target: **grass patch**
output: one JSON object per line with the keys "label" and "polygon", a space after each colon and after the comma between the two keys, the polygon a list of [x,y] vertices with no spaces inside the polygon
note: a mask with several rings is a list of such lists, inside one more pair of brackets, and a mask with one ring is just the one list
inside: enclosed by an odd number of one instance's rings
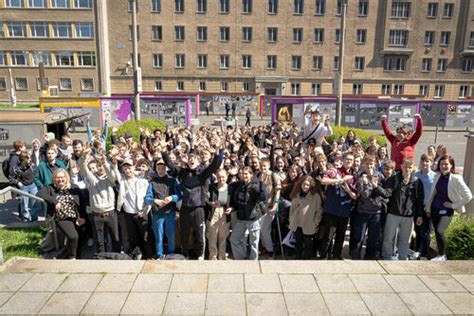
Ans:
{"label": "grass patch", "polygon": [[0,241],[2,241],[3,245],[4,263],[11,258],[17,256],[33,258],[42,258],[39,246],[41,241],[45,235],[48,227],[40,226],[42,227],[20,228],[5,229],[7,228],[0,229]]}
{"label": "grass patch", "polygon": [[39,104],[37,103],[17,103],[16,107],[14,107],[9,103],[4,103],[6,104],[0,103],[0,108],[9,109],[31,109],[38,108],[39,110]]}

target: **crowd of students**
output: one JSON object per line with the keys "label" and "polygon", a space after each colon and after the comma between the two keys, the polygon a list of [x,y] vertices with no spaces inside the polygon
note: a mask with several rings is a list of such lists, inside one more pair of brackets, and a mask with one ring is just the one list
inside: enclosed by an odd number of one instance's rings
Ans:
{"label": "crowd of students", "polygon": [[[322,121],[319,113],[308,108],[304,114],[304,124],[300,127],[295,124],[289,126],[276,123],[264,126],[202,126],[191,129],[177,127],[151,131],[141,128],[140,140],[135,141],[130,133],[117,136],[118,128],[111,129],[111,146],[106,150],[105,144],[109,136],[106,122],[103,130],[91,131],[88,125],[88,141],[74,140],[68,135],[62,135],[60,142],[45,134],[44,142],[34,139],[28,152],[25,141],[15,140],[7,168],[9,181],[23,191],[40,196],[47,202],[48,211],[66,237],[67,257],[79,258],[82,244],[96,245],[98,253],[122,252],[136,258],[163,259],[179,252],[188,259],[273,259],[282,248],[282,239],[288,241],[293,250],[285,246],[286,258],[307,259],[341,259],[346,232],[350,226],[349,257],[353,259],[407,259],[413,230],[417,233],[413,245],[414,259],[429,259],[430,229],[435,231],[438,253],[432,260],[447,260],[444,233],[456,211],[462,213],[472,196],[462,177],[456,173],[454,159],[448,154],[445,146],[429,147],[418,161],[414,161],[415,146],[422,134],[423,122],[419,115],[415,116],[416,124],[413,136],[406,127],[398,127],[394,135],[388,127],[386,117],[382,117],[382,127],[391,148],[389,156],[387,148],[379,145],[375,136],[369,138],[369,146],[365,149],[353,130],[331,144],[326,140],[333,132],[328,120]],[[39,206],[31,199],[20,197],[19,217],[24,221],[37,221]]]}

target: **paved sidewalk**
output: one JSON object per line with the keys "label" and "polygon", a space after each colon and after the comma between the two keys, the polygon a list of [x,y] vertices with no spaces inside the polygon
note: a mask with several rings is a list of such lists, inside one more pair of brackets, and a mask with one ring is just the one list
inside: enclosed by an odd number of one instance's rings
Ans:
{"label": "paved sidewalk", "polygon": [[204,261],[95,261],[37,260],[20,259],[8,261],[5,272],[0,273],[0,314],[165,314],[273,315],[360,314],[474,314],[474,261],[420,262],[332,261],[267,261],[253,262],[231,261],[222,262]]}

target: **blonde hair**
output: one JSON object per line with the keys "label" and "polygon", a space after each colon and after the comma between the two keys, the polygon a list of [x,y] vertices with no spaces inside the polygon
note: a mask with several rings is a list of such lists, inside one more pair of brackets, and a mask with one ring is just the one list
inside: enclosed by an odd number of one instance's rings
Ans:
{"label": "blonde hair", "polygon": [[60,173],[64,173],[67,183],[66,187],[70,187],[71,182],[70,181],[70,176],[68,172],[64,169],[63,168],[59,168],[55,170],[52,176],[53,183],[54,185],[54,180]]}

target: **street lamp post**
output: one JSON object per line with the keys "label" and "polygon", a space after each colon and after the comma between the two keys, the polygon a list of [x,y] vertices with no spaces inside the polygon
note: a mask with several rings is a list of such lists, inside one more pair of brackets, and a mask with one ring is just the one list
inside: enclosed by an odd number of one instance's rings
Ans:
{"label": "street lamp post", "polygon": [[337,84],[338,88],[337,91],[336,114],[336,126],[341,126],[342,108],[343,86],[344,63],[345,45],[345,23],[347,8],[347,4],[345,0],[342,6],[341,19],[340,34],[339,57],[339,73],[337,78]]}
{"label": "street lamp post", "polygon": [[137,0],[132,0],[132,30],[133,52],[133,57],[134,79],[134,96],[135,112],[135,116],[136,120],[140,120],[141,117],[140,112],[140,92],[142,92],[142,82],[141,69],[138,62],[138,50],[137,27]]}

